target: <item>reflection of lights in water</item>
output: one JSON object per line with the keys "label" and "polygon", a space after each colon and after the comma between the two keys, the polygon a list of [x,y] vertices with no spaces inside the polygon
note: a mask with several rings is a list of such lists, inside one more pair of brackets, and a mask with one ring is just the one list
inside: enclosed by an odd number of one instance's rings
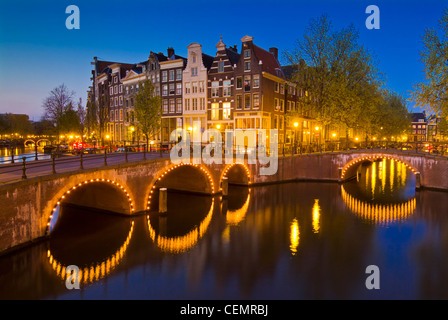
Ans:
{"label": "reflection of lights in water", "polygon": [[313,207],[313,214],[312,219],[313,231],[314,233],[318,233],[320,228],[320,211],[319,200],[317,199],[316,198]]}
{"label": "reflection of lights in water", "polygon": [[362,218],[381,225],[386,225],[405,220],[412,215],[416,205],[416,198],[411,199],[404,203],[394,204],[373,204],[362,201],[355,198],[345,191],[344,187],[342,185],[341,191],[343,199],[349,209]]}
{"label": "reflection of lights in water", "polygon": [[390,189],[388,190],[392,191],[395,184],[395,161],[391,160],[393,161],[390,161],[390,175],[389,173],[390,181]]}
{"label": "reflection of lights in water", "polygon": [[249,193],[245,202],[242,207],[236,210],[228,210],[226,216],[226,221],[229,225],[233,225],[233,226],[237,225],[243,220],[246,215],[248,208],[250,200],[250,195]]}
{"label": "reflection of lights in water", "polygon": [[384,193],[385,189],[386,181],[387,170],[386,172],[386,159],[382,159],[382,160],[379,167],[380,168],[379,177],[381,181],[381,189]]}
{"label": "reflection of lights in water", "polygon": [[293,256],[294,255],[296,254],[298,250],[297,250],[299,243],[300,234],[299,230],[299,226],[298,222],[296,218],[294,218],[290,226],[290,250]]}
{"label": "reflection of lights in water", "polygon": [[148,215],[147,220],[150,237],[163,252],[179,253],[183,252],[193,247],[197,243],[199,239],[203,237],[210,223],[212,217],[214,206],[214,199],[212,199],[212,203],[209,211],[206,217],[202,221],[198,227],[192,230],[184,236],[174,237],[167,237],[158,235],[151,225],[150,220]]}
{"label": "reflection of lights in water", "polygon": [[372,197],[375,193],[376,181],[376,164],[375,160],[372,164],[372,170],[371,181]]}
{"label": "reflection of lights in water", "polygon": [[[134,221],[132,221],[130,230],[126,239],[122,246],[111,256],[107,259],[101,262],[88,266],[79,269],[79,279],[80,284],[87,284],[101,279],[108,275],[121,261],[127,249],[133,233],[134,227]],[[47,252],[47,257],[50,264],[54,271],[56,271],[56,275],[64,280],[71,274],[65,272],[67,266],[64,266],[54,258],[49,249]]]}

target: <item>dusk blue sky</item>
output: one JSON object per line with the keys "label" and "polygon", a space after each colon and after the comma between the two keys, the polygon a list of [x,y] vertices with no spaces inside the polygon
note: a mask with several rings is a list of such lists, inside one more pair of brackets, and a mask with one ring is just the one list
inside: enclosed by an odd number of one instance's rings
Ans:
{"label": "dusk blue sky", "polygon": [[[242,0],[136,1],[130,0],[86,1],[82,0],[58,1],[10,1],[0,0],[0,112],[25,113],[30,115],[31,120],[39,120],[43,112],[42,101],[52,89],[63,83],[85,102],[90,80],[93,57],[105,60],[134,63],[146,60],[150,51],[166,53],[166,49],[171,46],[175,48],[177,54],[186,56],[187,46],[194,41],[202,44],[204,52],[214,56],[221,33],[226,44],[241,47],[241,38],[246,35],[254,36],[254,43],[264,48],[277,47],[280,53],[296,46],[297,39],[301,38],[309,20],[327,13],[336,29],[352,24],[360,31],[360,42],[375,54],[381,71],[386,75],[388,88],[407,98],[415,83],[423,81],[423,66],[418,52],[422,49],[422,35],[427,27],[436,28],[444,10],[448,7],[448,1],[434,0],[417,1],[371,0],[336,1],[332,0],[288,0],[278,1],[266,0],[250,1]],[[380,10],[380,30],[368,30],[365,26],[366,15],[365,10],[368,5],[377,5]],[[80,30],[68,30],[64,24],[69,15],[64,12],[68,5],[77,5],[80,10]]]}

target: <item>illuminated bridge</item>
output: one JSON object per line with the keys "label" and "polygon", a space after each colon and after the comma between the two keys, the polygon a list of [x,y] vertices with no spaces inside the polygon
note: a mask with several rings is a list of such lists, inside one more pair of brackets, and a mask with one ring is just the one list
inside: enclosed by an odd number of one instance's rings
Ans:
{"label": "illuminated bridge", "polygon": [[[272,175],[259,175],[260,169],[264,165],[259,162],[252,164],[246,162],[229,164],[195,164],[185,163],[174,165],[169,158],[135,159],[130,158],[120,163],[110,163],[93,167],[76,168],[56,173],[35,174],[27,179],[18,180],[0,185],[0,202],[2,206],[0,217],[0,252],[49,235],[51,219],[61,205],[65,204],[128,215],[142,214],[154,210],[158,211],[158,194],[160,188],[197,194],[218,195],[222,193],[223,181],[238,185],[255,185],[295,181],[332,181],[342,183],[356,176],[359,166],[363,163],[387,158],[397,161],[411,170],[416,176],[416,187],[448,190],[448,159],[443,157],[415,154],[394,150],[354,150],[336,153],[321,153],[278,157],[278,171]],[[159,238],[160,246],[176,249],[176,244],[168,239]],[[384,208],[397,213],[398,217],[405,216],[409,213],[406,208]],[[361,212],[361,205],[346,197],[349,204],[355,211]],[[367,208],[367,212],[378,212],[383,209]],[[2,174],[2,166],[0,166],[0,182]],[[190,235],[193,240],[197,235]],[[407,207],[414,205],[410,202]]]}

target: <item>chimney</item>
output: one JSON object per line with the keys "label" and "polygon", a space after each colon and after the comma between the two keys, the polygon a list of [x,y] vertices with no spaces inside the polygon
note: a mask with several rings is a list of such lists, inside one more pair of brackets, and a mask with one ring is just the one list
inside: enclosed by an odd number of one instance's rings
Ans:
{"label": "chimney", "polygon": [[269,52],[273,54],[276,60],[278,60],[278,48],[274,47],[270,47],[272,48],[269,48]]}
{"label": "chimney", "polygon": [[174,48],[170,47],[167,49],[167,54],[169,59],[171,59],[175,52],[174,53]]}

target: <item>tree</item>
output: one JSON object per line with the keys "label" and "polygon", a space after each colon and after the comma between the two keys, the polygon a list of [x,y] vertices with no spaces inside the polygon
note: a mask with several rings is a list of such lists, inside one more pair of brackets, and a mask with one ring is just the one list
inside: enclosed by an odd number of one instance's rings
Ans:
{"label": "tree", "polygon": [[394,93],[385,93],[382,103],[378,104],[376,115],[372,122],[373,126],[372,134],[384,137],[389,137],[393,136],[400,137],[407,134],[410,128],[411,120],[409,112],[406,106],[405,101],[402,97]]}
{"label": "tree", "polygon": [[435,114],[446,118],[448,115],[448,9],[446,9],[442,17],[439,21],[439,26],[441,30],[441,34],[439,37],[439,32],[433,29],[427,29],[423,37],[424,50],[419,54],[424,65],[425,81],[420,83],[416,84],[412,93],[412,99],[416,102],[417,106],[432,110]]}
{"label": "tree", "polygon": [[46,119],[57,123],[58,119],[68,110],[72,109],[74,93],[69,91],[65,84],[60,85],[60,86],[53,89],[48,97],[44,99],[43,105],[44,111],[44,119]]}
{"label": "tree", "polygon": [[292,79],[305,93],[301,98],[301,104],[312,110],[315,118],[324,125],[342,125],[348,130],[370,121],[370,115],[381,100],[380,89],[382,85],[381,77],[372,54],[365,48],[358,43],[359,34],[352,25],[334,32],[328,16],[324,15],[317,19],[312,19],[306,30],[302,40],[298,40],[296,49],[285,53],[285,58],[294,68],[295,72]]}
{"label": "tree", "polygon": [[137,122],[137,127],[142,133],[145,136],[147,143],[146,145],[148,148],[150,139],[160,132],[161,124],[161,97],[155,94],[155,87],[149,79],[143,83],[142,88],[135,96],[135,102],[134,109]]}

